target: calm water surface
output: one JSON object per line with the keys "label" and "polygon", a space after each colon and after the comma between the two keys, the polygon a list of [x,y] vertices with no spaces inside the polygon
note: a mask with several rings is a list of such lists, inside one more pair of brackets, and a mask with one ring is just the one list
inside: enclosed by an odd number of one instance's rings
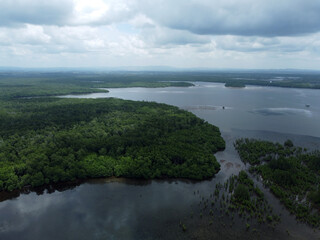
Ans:
{"label": "calm water surface", "polygon": [[[92,98],[115,97],[124,99],[154,101],[174,105],[192,112],[220,128],[227,143],[226,151],[215,154],[221,164],[221,170],[213,180],[197,182],[179,180],[165,181],[138,181],[121,179],[115,180],[110,179],[94,180],[66,190],[40,194],[31,192],[0,203],[0,239],[258,239],[318,239],[320,233],[296,222],[271,194],[264,192],[274,206],[275,211],[282,214],[282,221],[273,232],[265,226],[250,224],[260,232],[259,236],[246,231],[242,220],[238,219],[232,229],[225,226],[230,219],[216,219],[210,227],[206,218],[190,217],[191,214],[197,215],[199,198],[208,196],[213,192],[216,183],[225,181],[231,174],[235,174],[244,168],[232,144],[237,137],[253,137],[276,141],[283,141],[290,137],[295,144],[314,149],[320,149],[320,91],[303,89],[270,88],[249,86],[243,89],[225,88],[222,84],[197,82],[195,87],[185,88],[158,88],[154,89],[138,88],[130,88],[108,89],[110,93],[99,93],[66,97]],[[178,225],[180,221],[184,222],[188,229],[185,234]]]}
{"label": "calm water surface", "polygon": [[[174,87],[170,88],[128,88],[108,89],[110,93],[98,93],[83,95],[70,95],[66,97],[93,98],[114,97],[131,100],[139,100],[154,101],[174,105],[189,110],[207,121],[216,125],[223,131],[229,131],[232,129],[255,130],[262,130],[294,134],[307,135],[320,137],[320,91],[309,89],[298,89],[267,87],[251,86],[244,88],[226,88],[223,84],[217,83],[203,83],[197,82],[195,87],[183,88]],[[311,107],[306,107],[307,103]],[[221,106],[225,107],[224,111]]]}

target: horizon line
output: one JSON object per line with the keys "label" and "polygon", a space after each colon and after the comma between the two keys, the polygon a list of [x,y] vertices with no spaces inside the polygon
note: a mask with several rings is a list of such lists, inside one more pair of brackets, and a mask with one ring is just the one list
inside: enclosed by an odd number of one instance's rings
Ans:
{"label": "horizon line", "polygon": [[[186,67],[164,66],[158,66],[153,66],[100,66],[92,67],[94,66],[86,67],[80,67],[82,66],[74,67],[76,66],[70,67],[51,67],[53,66],[45,67],[31,67],[9,66],[0,66],[0,71],[7,70],[72,70],[90,70],[121,71],[177,71],[305,71],[320,72],[320,69],[298,68],[225,68],[203,67]],[[131,70],[135,68],[137,70]]]}

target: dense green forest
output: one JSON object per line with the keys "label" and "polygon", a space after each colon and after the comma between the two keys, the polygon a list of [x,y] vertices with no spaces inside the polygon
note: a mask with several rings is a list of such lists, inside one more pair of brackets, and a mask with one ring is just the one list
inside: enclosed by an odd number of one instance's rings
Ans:
{"label": "dense green forest", "polygon": [[304,221],[314,226],[320,227],[320,189],[319,185],[320,181],[320,151],[316,151],[310,152],[299,147],[295,147],[290,139],[283,144],[251,139],[240,139],[236,141],[235,145],[243,162],[251,164],[250,171],[261,176],[266,186],[270,188],[271,192],[280,199],[290,212],[296,215],[297,219]]}
{"label": "dense green forest", "polygon": [[196,179],[210,178],[219,170],[220,166],[213,155],[216,151],[224,149],[225,143],[221,136],[218,128],[207,123],[190,113],[168,105],[146,102],[125,101],[118,99],[99,99],[93,100],[81,99],[36,98],[23,99],[19,98],[0,102],[0,190],[11,190],[30,185],[34,187],[57,182],[97,177],[121,176],[125,177],[146,178],[178,177]]}
{"label": "dense green forest", "polygon": [[192,114],[167,105],[154,103],[126,101],[115,99],[99,99],[95,100],[81,99],[61,99],[47,97],[65,94],[99,92],[108,90],[98,89],[104,87],[164,87],[175,86],[186,87],[194,84],[179,81],[173,82],[136,78],[131,79],[119,78],[117,74],[72,73],[16,72],[5,73],[1,72],[0,80],[0,191],[18,189],[28,185],[34,187],[47,184],[85,178],[117,176],[143,178],[179,177],[185,178],[200,179],[212,177],[219,170],[220,166],[213,155],[216,151],[224,149],[225,145],[218,128],[207,123]]}
{"label": "dense green forest", "polygon": [[41,97],[48,96],[53,96],[69,94],[77,94],[99,92],[109,92],[103,88],[135,87],[145,87],[149,88],[164,87],[186,87],[195,86],[191,83],[182,81],[166,81],[163,79],[151,75],[146,78],[147,75],[143,77],[141,75],[121,73],[102,73],[104,74],[95,73],[51,72],[21,72],[23,73],[15,72],[10,72],[8,73],[0,72],[0,86],[1,90],[0,95],[0,99],[6,100],[16,98]]}

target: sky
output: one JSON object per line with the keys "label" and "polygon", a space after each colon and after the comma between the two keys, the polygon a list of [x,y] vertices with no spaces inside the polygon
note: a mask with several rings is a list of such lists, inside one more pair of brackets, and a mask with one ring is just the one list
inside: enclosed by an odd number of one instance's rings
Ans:
{"label": "sky", "polygon": [[181,68],[216,68],[265,69],[283,69],[288,68],[320,70],[320,0],[314,0],[49,0],[0,0],[0,66],[33,67],[108,67],[131,66],[169,66]]}

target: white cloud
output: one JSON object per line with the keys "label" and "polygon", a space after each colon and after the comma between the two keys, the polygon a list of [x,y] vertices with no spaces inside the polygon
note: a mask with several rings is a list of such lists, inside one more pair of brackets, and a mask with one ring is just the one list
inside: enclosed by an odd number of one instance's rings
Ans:
{"label": "white cloud", "polygon": [[104,14],[110,10],[110,7],[102,0],[93,0],[89,1],[83,0],[76,0],[74,1],[75,5],[73,12],[73,16],[74,18],[70,21],[76,24],[88,24],[93,23],[100,20],[104,15]]}
{"label": "white cloud", "polygon": [[114,23],[119,22],[125,21],[129,19],[133,16],[133,9],[129,1],[117,0],[89,0],[91,1],[85,0],[74,0],[74,5],[75,5],[72,18],[70,20],[70,24],[79,25],[106,25]]}
{"label": "white cloud", "polygon": [[51,38],[50,36],[45,33],[42,26],[26,24],[25,28],[20,29],[20,28],[7,29],[9,28],[0,28],[0,45],[13,45],[20,44],[33,45],[46,44],[50,42]]}
{"label": "white cloud", "polygon": [[0,65],[40,66],[77,66],[140,65],[159,65],[219,67],[275,67],[279,66],[300,68],[307,67],[318,67],[314,61],[320,57],[320,3],[312,0],[285,0],[281,1],[243,0],[173,0],[52,0],[48,1],[36,0],[0,0]]}

